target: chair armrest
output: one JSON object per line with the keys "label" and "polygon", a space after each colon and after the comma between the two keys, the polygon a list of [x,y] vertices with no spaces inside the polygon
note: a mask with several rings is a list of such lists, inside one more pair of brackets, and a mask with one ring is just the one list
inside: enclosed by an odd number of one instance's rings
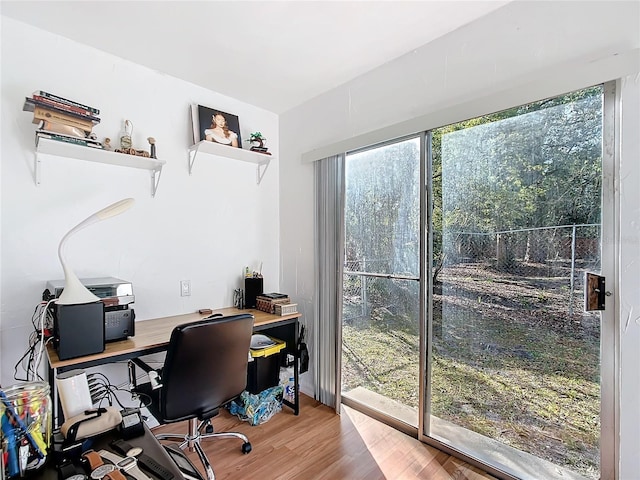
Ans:
{"label": "chair armrest", "polygon": [[152,389],[156,389],[162,387],[161,378],[159,372],[143,361],[138,358],[134,358],[129,360],[128,364],[129,368],[129,382],[130,390],[133,391],[137,389],[137,379],[135,373],[135,365],[141,369],[146,372],[149,378],[151,385]]}
{"label": "chair armrest", "polygon": [[145,371],[147,373],[151,373],[149,372],[154,371],[156,370],[140,359],[138,358],[134,358],[129,361],[135,364],[135,365]]}

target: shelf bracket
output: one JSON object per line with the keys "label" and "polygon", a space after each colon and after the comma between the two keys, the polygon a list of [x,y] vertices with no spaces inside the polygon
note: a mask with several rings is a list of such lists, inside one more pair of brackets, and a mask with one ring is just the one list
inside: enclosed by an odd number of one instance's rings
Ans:
{"label": "shelf bracket", "polygon": [[41,182],[41,164],[40,159],[38,153],[34,153],[34,181],[36,186],[39,186]]}
{"label": "shelf bracket", "polygon": [[155,197],[156,192],[159,184],[160,178],[161,177],[162,167],[151,170],[151,191],[152,197]]}
{"label": "shelf bracket", "polygon": [[[268,167],[270,163],[270,160],[268,160],[262,165],[258,164],[256,168],[256,181],[257,185],[261,185],[260,184]],[[260,171],[261,167],[263,167],[262,172]]]}
{"label": "shelf bracket", "polygon": [[199,146],[198,148],[193,149],[189,150],[189,175],[191,175],[196,156],[198,151]]}

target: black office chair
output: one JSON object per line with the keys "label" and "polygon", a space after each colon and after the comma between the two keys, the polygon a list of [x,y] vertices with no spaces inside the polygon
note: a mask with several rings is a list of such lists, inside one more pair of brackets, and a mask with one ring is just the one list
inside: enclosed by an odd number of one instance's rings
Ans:
{"label": "black office chair", "polygon": [[[248,358],[254,318],[250,313],[231,316],[212,318],[178,326],[172,332],[164,364],[161,370],[155,370],[139,359],[130,360],[130,369],[132,392],[151,399],[148,409],[161,424],[190,420],[189,432],[185,434],[160,434],[155,436],[160,440],[179,441],[182,449],[188,446],[191,451],[196,451],[205,468],[209,479],[214,480],[213,470],[200,444],[203,439],[222,437],[236,437],[243,440],[242,453],[251,452],[251,445],[245,435],[234,432],[214,433],[210,420],[218,413],[219,409],[242,393],[246,387]],[[151,381],[137,385],[133,363],[150,374]]]}

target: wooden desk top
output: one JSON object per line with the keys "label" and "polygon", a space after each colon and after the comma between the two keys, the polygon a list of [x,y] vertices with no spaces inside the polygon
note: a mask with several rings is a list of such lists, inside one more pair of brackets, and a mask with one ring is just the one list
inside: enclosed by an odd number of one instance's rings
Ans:
{"label": "wooden desk top", "polygon": [[[173,329],[178,325],[194,322],[209,316],[205,314],[193,313],[146,320],[135,322],[135,336],[124,340],[106,343],[104,351],[100,353],[67,360],[60,360],[56,351],[50,342],[47,346],[47,352],[50,368],[59,368],[71,366],[85,362],[90,362],[104,360],[117,356],[150,350],[167,346]],[[213,310],[213,313],[221,313],[225,316],[244,313],[249,313],[255,316],[254,328],[300,317],[300,313],[296,313],[280,316],[253,309],[240,309],[230,307]]]}

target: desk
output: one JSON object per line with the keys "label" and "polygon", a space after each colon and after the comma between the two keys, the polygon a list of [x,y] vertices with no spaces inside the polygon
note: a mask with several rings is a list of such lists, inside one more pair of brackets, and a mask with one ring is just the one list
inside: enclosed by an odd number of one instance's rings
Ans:
{"label": "desk", "polygon": [[[208,316],[196,313],[188,314],[139,321],[135,323],[135,336],[125,340],[107,343],[104,352],[66,360],[60,360],[56,351],[51,344],[47,345],[47,355],[49,366],[49,382],[51,390],[53,403],[53,416],[54,426],[58,426],[59,420],[62,416],[59,407],[59,400],[55,380],[56,374],[71,370],[87,368],[116,362],[151,354],[165,351],[168,345],[172,331],[178,325],[189,323],[200,320]],[[287,345],[284,352],[294,355],[294,381],[295,387],[294,402],[283,401],[287,406],[291,407],[297,416],[299,412],[299,373],[297,345],[298,337],[298,320],[302,315],[298,313],[280,316],[253,309],[241,309],[231,308],[214,309],[213,313],[220,313],[226,316],[244,313],[254,314],[254,332],[265,333],[285,341]]]}

